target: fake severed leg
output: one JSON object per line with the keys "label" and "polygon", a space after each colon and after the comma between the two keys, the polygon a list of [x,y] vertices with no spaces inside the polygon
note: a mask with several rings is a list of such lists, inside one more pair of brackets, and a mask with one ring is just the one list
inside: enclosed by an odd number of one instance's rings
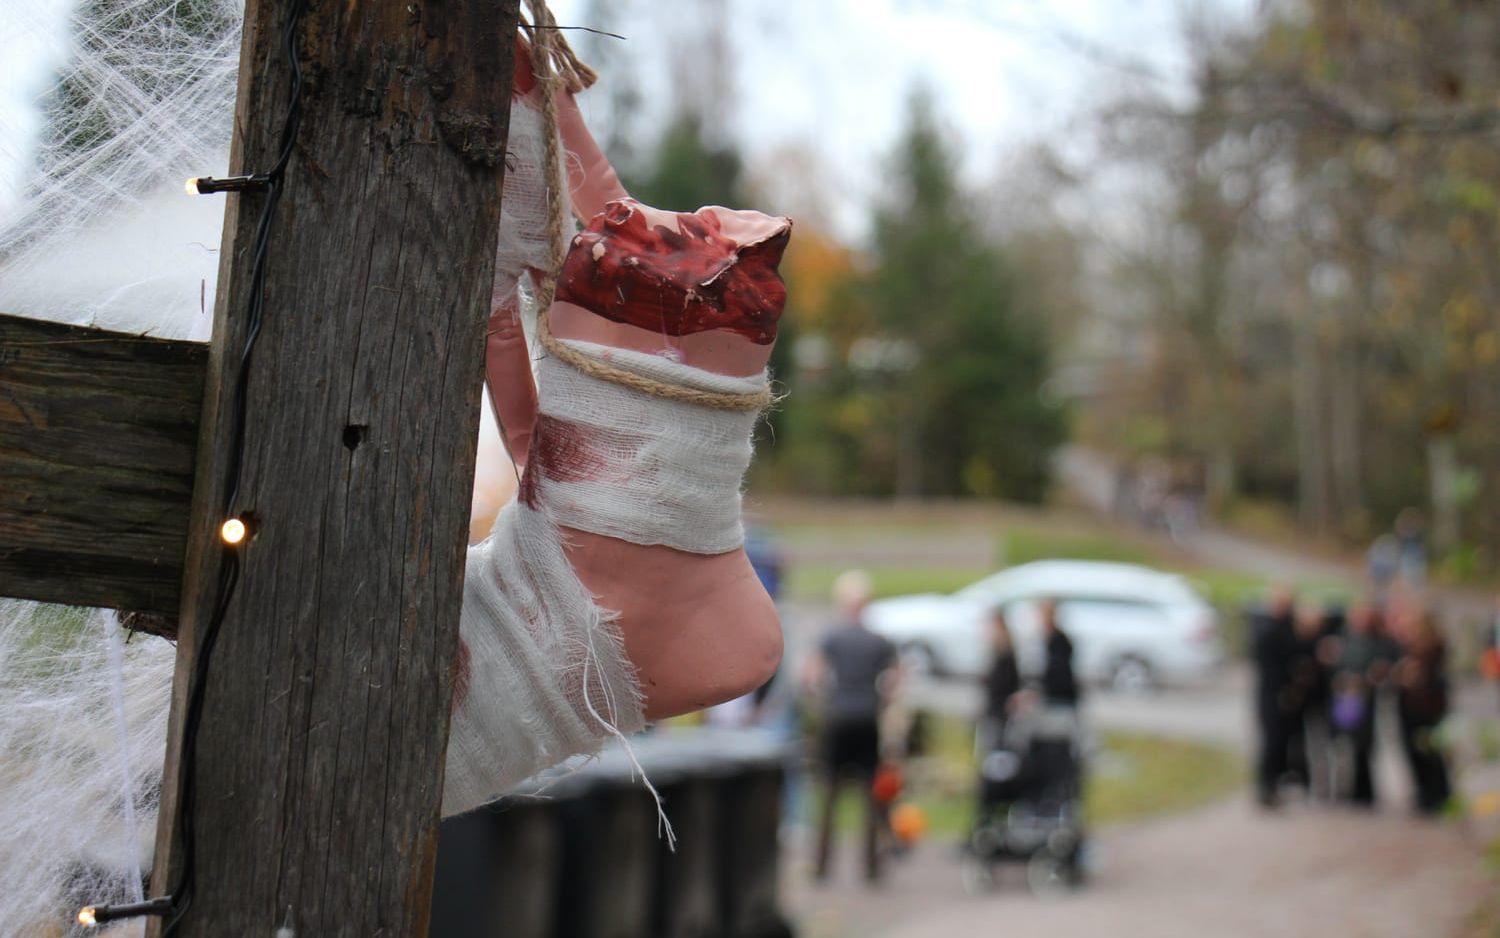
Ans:
{"label": "fake severed leg", "polygon": [[[538,325],[548,352],[537,364],[535,389],[510,369],[505,380],[525,385],[496,395],[514,425],[515,403],[536,394],[539,405],[514,451],[526,466],[519,500],[502,511],[490,538],[470,550],[462,629],[464,651],[450,740],[444,814],[467,810],[570,755],[593,751],[606,737],[640,729],[647,717],[699,707],[746,693],[770,676],[780,656],[780,632],[774,609],[744,558],[739,486],[751,456],[751,432],[770,390],[763,364],[784,294],[778,278],[769,290],[759,289],[784,247],[786,221],[716,209],[684,217],[617,202],[576,241],[568,266],[575,282],[565,295],[586,303],[599,265],[609,269],[616,297],[647,293],[657,305],[671,296],[656,334],[563,300],[555,308],[558,335],[549,334],[551,314]],[[498,332],[491,353],[512,351],[520,344],[513,332]],[[677,360],[709,358],[729,375]],[[690,309],[700,293],[714,298],[715,309]],[[694,258],[683,281],[683,254]],[[751,327],[760,344],[740,334]],[[706,283],[701,266],[717,271]]]}
{"label": "fake severed leg", "polygon": [[[510,456],[525,473],[519,501],[502,511],[490,538],[470,550],[444,814],[466,811],[538,770],[656,718],[717,703],[752,690],[772,674],[781,654],[780,621],[741,549],[739,484],[750,455],[750,430],[769,395],[765,365],[786,293],[775,270],[791,223],[754,213],[710,208],[691,215],[658,212],[627,199],[564,89],[547,97],[519,64],[511,133],[516,165],[507,174],[495,303],[487,351],[487,378]],[[558,302],[536,319],[534,331],[546,353],[533,376],[519,284],[545,284],[553,233],[561,231],[559,190],[570,192],[575,209],[593,219],[566,257]],[[567,152],[566,186],[551,143],[558,128]],[[547,224],[536,224],[545,202]]]}

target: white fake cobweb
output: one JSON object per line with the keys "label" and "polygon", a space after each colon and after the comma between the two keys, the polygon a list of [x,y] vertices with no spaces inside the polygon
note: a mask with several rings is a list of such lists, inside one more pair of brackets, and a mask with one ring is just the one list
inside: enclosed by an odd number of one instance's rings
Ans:
{"label": "white fake cobweb", "polygon": [[[0,313],[181,338],[207,338],[224,207],[222,198],[189,197],[182,187],[186,177],[226,172],[243,4],[232,0],[80,0],[69,8],[16,0],[0,13],[0,69],[10,93],[26,87],[30,100],[0,107]],[[162,639],[128,635],[112,613],[0,599],[0,934],[61,935],[82,904],[139,900],[151,862],[174,650]],[[110,934],[139,934],[140,923],[127,921]]]}
{"label": "white fake cobweb", "polygon": [[[0,165],[12,167],[0,193],[0,312],[178,338],[207,338],[223,218],[223,198],[186,196],[185,178],[226,173],[242,10],[238,0],[80,0],[59,26],[18,0],[0,18],[0,69],[9,50],[28,44],[50,47],[58,78],[42,87],[29,124],[0,108]],[[58,934],[80,903],[139,899],[153,835],[174,649],[161,639],[137,637],[128,643],[113,614],[0,599],[0,934]],[[525,678],[563,674],[565,721],[526,711],[526,742],[549,760],[641,723],[632,678],[608,619],[574,579],[533,573],[520,590],[505,575],[528,557],[554,557],[557,574],[566,567],[556,524],[513,507],[491,545],[471,557],[471,570],[485,574],[466,594],[465,624],[476,679],[517,667]],[[507,740],[518,712],[537,707],[540,692],[518,702],[475,686],[455,717],[455,747],[472,769],[450,793],[449,811],[465,807],[525,773]],[[544,203],[540,121],[529,103],[513,123],[514,170],[507,177],[497,268],[512,276],[551,257],[537,212]],[[732,506],[724,518],[676,517],[669,535],[686,539],[715,534],[714,550],[738,542],[737,470],[704,492],[704,502]],[[730,453],[738,470],[748,458],[748,428],[705,436]],[[664,401],[641,404],[641,432],[656,432],[674,412]],[[554,631],[542,609],[568,620]],[[522,680],[493,679],[505,688],[524,687]],[[497,283],[498,300],[514,287]]]}
{"label": "white fake cobweb", "polygon": [[0,934],[49,935],[79,906],[100,902],[139,901],[150,866],[172,673],[173,647],[161,640],[137,637],[130,641],[113,614],[0,598],[0,754],[0,795],[7,805],[28,808],[0,810]]}
{"label": "white fake cobweb", "polygon": [[223,215],[223,199],[186,196],[183,182],[192,176],[224,174],[227,165],[243,7],[232,0],[80,0],[61,23],[48,20],[49,4],[10,3],[0,21],[0,58],[56,63],[55,79],[39,81],[30,107],[0,110],[0,148],[7,171],[0,220],[0,312],[176,337],[207,337],[200,311],[210,308]]}

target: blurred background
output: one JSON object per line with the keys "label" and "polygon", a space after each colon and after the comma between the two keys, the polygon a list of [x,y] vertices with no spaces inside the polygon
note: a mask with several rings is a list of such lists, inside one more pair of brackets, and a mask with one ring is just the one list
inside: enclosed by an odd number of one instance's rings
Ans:
{"label": "blurred background", "polygon": [[[791,293],[774,371],[788,395],[762,425],[749,493],[753,555],[782,606],[789,651],[781,676],[753,699],[658,732],[704,754],[749,726],[789,746],[776,855],[783,923],[799,935],[1487,935],[1500,933],[1494,898],[1500,845],[1500,706],[1481,673],[1494,638],[1500,515],[1489,506],[1500,483],[1500,159],[1500,11],[1475,3],[1151,2],[631,2],[558,2],[558,21],[620,34],[569,34],[603,78],[582,100],[591,124],[639,199],[675,209],[715,203],[789,214],[797,224],[783,268]],[[1257,629],[1276,620],[1277,594],[1291,594],[1290,618],[1337,642],[1295,660],[1329,686],[1346,678],[1347,612],[1367,603],[1380,611],[1393,667],[1413,656],[1412,623],[1427,615],[1442,629],[1446,707],[1434,733],[1453,779],[1441,811],[1420,811],[1406,683],[1371,681],[1368,695],[1375,810],[1350,808],[1351,734],[1299,735],[1291,744],[1315,765],[1276,779],[1279,811],[1255,806],[1270,719],[1315,727],[1330,701],[1312,690],[1283,717],[1265,717],[1262,700],[1289,693]],[[1043,677],[1040,606],[1055,601],[1083,690],[1075,745],[1078,880],[995,848],[985,779],[998,743],[985,738],[995,608],[1010,623],[1024,688]],[[866,883],[860,784],[845,789],[834,816],[831,870],[816,878],[827,765],[829,637],[850,620],[830,591],[849,569],[865,571],[874,601],[855,616],[898,650],[900,681],[881,716],[881,766],[899,780],[880,821],[887,857],[877,884]],[[1024,862],[975,863],[986,849]]]}
{"label": "blurred background", "polygon": [[[443,827],[433,935],[778,936],[889,938],[1000,934],[1067,936],[1500,936],[1500,147],[1500,8],[1472,0],[818,0],[555,0],[553,10],[601,81],[580,98],[588,121],[636,198],[670,210],[717,204],[791,215],[796,225],[782,269],[791,292],[772,368],[785,396],[761,424],[747,495],[750,558],[781,610],[788,652],[775,680],[749,697],[657,728],[634,745]],[[23,203],[39,139],[67,154],[67,129],[87,133],[88,89],[54,84],[65,50],[143,24],[115,12],[142,7],[202,30],[179,63],[163,38],[163,70],[190,68],[202,41],[232,34],[221,4],[79,1],[102,32],[73,38],[64,0],[0,0],[0,215]],[[187,260],[191,316],[212,304],[195,288],[217,263],[202,243]],[[640,758],[679,837],[672,853],[634,771]]]}

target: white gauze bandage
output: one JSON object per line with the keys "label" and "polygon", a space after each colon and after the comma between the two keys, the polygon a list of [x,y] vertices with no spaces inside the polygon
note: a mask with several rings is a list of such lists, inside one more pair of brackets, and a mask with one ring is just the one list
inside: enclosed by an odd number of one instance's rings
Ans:
{"label": "white gauze bandage", "polygon": [[[644,544],[662,544],[697,553],[719,553],[741,545],[740,482],[749,461],[756,411],[722,411],[654,396],[582,374],[549,357],[538,364],[541,415],[521,500],[502,511],[489,538],[469,550],[461,628],[463,651],[450,736],[443,803],[443,815],[457,814],[492,800],[531,775],[574,755],[595,752],[603,741],[644,727],[640,693],[611,611],[600,608],[567,562],[560,525]],[[731,379],[646,354],[572,342],[576,350],[683,388],[750,394],[765,388],[766,375]]]}
{"label": "white gauze bandage", "polygon": [[639,690],[609,613],[597,606],[566,560],[559,530],[544,511],[514,502],[501,513],[489,538],[468,550],[460,635],[463,643],[448,750],[442,811],[445,816],[462,812],[494,799],[534,773],[579,753],[594,752],[606,736],[635,732],[644,726]]}
{"label": "white gauze bandage", "polygon": [[[743,545],[740,484],[752,457],[751,433],[760,414],[757,410],[725,411],[655,396],[584,374],[549,356],[537,364],[541,420],[534,455],[536,476],[527,483],[562,525],[643,545],[663,545],[698,554],[719,554]],[[746,377],[725,376],[673,362],[662,356],[563,339],[567,347],[631,373],[685,389],[752,396],[768,387],[766,372]]]}
{"label": "white gauze bandage", "polygon": [[[549,238],[548,176],[545,154],[545,120],[540,111],[540,91],[534,90],[514,98],[511,109],[496,258],[496,292],[514,288],[515,281],[528,269],[547,270],[553,266],[558,248],[572,238],[572,223],[565,224],[560,245],[554,245]],[[559,188],[566,185],[561,172],[554,182]],[[576,157],[567,156],[569,163],[576,163]]]}

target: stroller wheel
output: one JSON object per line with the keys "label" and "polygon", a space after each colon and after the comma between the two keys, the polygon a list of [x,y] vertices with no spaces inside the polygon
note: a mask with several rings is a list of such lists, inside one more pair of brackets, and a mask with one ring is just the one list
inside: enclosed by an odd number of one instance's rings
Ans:
{"label": "stroller wheel", "polygon": [[1060,856],[1047,848],[1034,853],[1027,863],[1027,881],[1032,893],[1040,898],[1062,897],[1081,884],[1081,878],[1078,867],[1071,856]]}
{"label": "stroller wheel", "polygon": [[961,866],[962,883],[966,893],[973,896],[987,895],[995,890],[997,885],[995,864],[986,857],[969,853],[963,859]]}

